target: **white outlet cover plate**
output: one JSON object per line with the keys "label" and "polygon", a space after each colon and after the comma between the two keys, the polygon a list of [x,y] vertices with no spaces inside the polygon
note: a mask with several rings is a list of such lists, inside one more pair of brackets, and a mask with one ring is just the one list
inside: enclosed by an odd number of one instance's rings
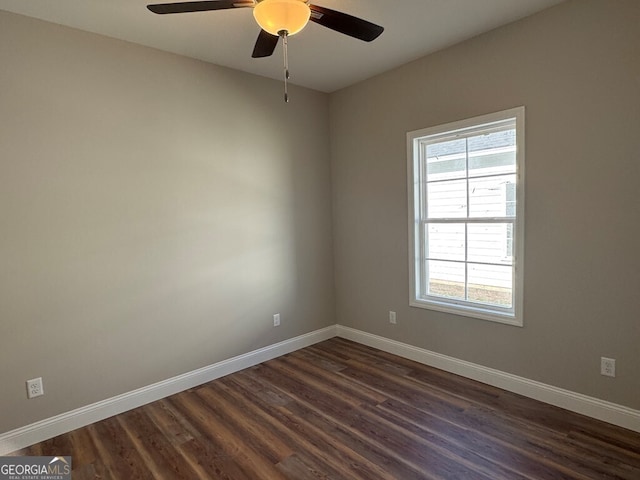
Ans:
{"label": "white outlet cover plate", "polygon": [[615,359],[608,358],[604,357],[601,357],[601,374],[605,376],[615,377]]}
{"label": "white outlet cover plate", "polygon": [[42,379],[43,378],[39,377],[34,379],[29,380],[26,382],[27,386],[27,395],[29,399],[44,395],[43,384]]}

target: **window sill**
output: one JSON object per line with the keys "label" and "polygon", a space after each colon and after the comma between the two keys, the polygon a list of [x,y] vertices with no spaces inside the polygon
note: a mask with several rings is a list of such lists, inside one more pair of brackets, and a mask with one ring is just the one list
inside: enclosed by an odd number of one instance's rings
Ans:
{"label": "window sill", "polygon": [[483,308],[475,308],[467,306],[455,306],[448,304],[425,300],[411,299],[410,306],[413,307],[431,310],[488,321],[519,327],[523,327],[522,316],[505,314],[500,312],[490,311]]}

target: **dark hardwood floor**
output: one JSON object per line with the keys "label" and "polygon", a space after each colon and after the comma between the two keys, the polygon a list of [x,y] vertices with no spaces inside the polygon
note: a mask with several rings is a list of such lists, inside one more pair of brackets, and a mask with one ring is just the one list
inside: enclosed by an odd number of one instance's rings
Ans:
{"label": "dark hardwood floor", "polygon": [[71,455],[73,459],[73,479],[255,479],[353,479],[372,480],[453,479],[459,480],[640,479],[640,435],[342,339],[335,338],[33,446],[17,453],[31,455]]}

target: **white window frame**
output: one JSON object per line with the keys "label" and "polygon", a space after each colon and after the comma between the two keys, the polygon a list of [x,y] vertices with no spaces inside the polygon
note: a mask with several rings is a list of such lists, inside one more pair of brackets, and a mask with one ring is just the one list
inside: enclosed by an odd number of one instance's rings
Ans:
{"label": "white window frame", "polygon": [[[511,109],[407,133],[409,231],[410,306],[428,309],[517,326],[523,326],[524,255],[524,244],[525,180],[524,176],[525,148],[525,108],[522,106]],[[513,222],[513,299],[512,308],[508,309],[483,303],[477,303],[424,294],[422,286],[423,280],[423,270],[426,260],[421,232],[426,208],[426,195],[423,190],[421,168],[424,142],[427,138],[431,141],[459,137],[466,137],[481,127],[489,127],[493,124],[497,125],[509,120],[515,120],[516,144],[516,213]],[[468,216],[460,219],[461,223],[470,224]]]}

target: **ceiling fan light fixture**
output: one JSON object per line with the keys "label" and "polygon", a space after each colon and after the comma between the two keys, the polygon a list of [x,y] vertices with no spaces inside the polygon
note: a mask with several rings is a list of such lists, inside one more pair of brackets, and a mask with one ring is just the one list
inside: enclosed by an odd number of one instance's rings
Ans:
{"label": "ceiling fan light fixture", "polygon": [[254,8],[253,12],[255,19],[261,28],[272,35],[279,35],[281,31],[286,31],[289,36],[297,33],[305,27],[310,18],[311,11],[305,0],[263,0],[257,2]]}

